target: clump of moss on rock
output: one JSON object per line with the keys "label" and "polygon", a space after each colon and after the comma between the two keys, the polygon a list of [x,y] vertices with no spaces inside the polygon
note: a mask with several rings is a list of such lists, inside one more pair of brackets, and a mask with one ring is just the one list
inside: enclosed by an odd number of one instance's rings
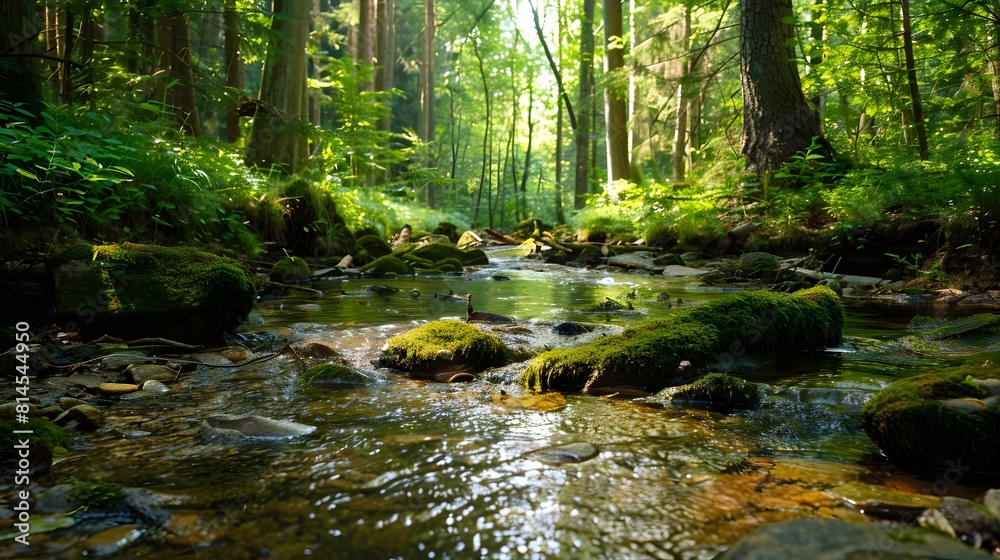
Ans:
{"label": "clump of moss on rock", "polygon": [[985,378],[997,379],[997,370],[978,367],[960,367],[951,371],[923,374],[896,381],[869,399],[861,409],[862,424],[866,432],[892,462],[905,469],[926,474],[940,474],[952,468],[964,469],[960,473],[996,479],[1000,477],[1000,409],[978,404],[978,399],[990,397],[981,380]]}
{"label": "clump of moss on rock", "polygon": [[114,245],[92,246],[86,250],[75,248],[53,262],[60,263],[54,270],[57,309],[64,320],[76,323],[86,336],[110,335],[125,338],[160,337],[189,342],[200,342],[218,338],[225,331],[236,327],[247,317],[255,302],[256,294],[252,276],[243,264],[235,260],[187,247],[165,247],[124,243]]}
{"label": "clump of moss on rock", "polygon": [[495,336],[469,324],[455,320],[440,320],[424,324],[403,334],[389,339],[377,360],[377,365],[417,374],[431,374],[449,371],[462,371],[479,372],[488,368],[505,364],[511,359],[511,351]]}
{"label": "clump of moss on rock", "polygon": [[307,263],[301,257],[286,257],[279,260],[272,268],[269,274],[270,281],[289,284],[294,283],[309,282],[312,278],[312,273]]}
{"label": "clump of moss on rock", "polygon": [[43,417],[32,417],[24,424],[6,420],[0,420],[0,445],[3,450],[12,450],[18,443],[17,435],[14,430],[28,430],[32,432],[30,437],[31,445],[44,445],[51,450],[69,447],[71,440],[70,436],[60,427]]}
{"label": "clump of moss on rock", "polygon": [[73,503],[90,508],[107,511],[113,510],[124,503],[126,497],[121,484],[106,482],[96,482],[74,479],[66,495],[67,499]]}
{"label": "clump of moss on rock", "polygon": [[[691,370],[707,365],[710,361],[721,362],[746,352],[772,354],[778,351],[804,351],[840,343],[844,317],[842,304],[835,294],[827,288],[820,287],[789,294],[762,291],[744,292],[691,309],[664,320],[654,321],[625,330],[621,336],[605,337],[575,348],[550,350],[536,357],[523,374],[522,381],[531,390],[583,390],[620,385],[632,385],[655,389],[685,381]],[[682,361],[689,361],[695,368],[685,368],[686,372],[677,371]]]}
{"label": "clump of moss on rock", "polygon": [[466,266],[481,265],[488,264],[488,258],[482,249],[460,249],[454,245],[438,243],[433,243],[413,250],[412,254],[417,257],[425,259],[435,263],[451,258],[457,260]]}
{"label": "clump of moss on rock", "polygon": [[670,394],[671,400],[675,402],[687,402],[701,404],[710,409],[717,410],[733,410],[758,408],[762,399],[762,390],[758,385],[723,373],[711,373],[691,384],[680,387]]}
{"label": "clump of moss on rock", "polygon": [[409,263],[391,255],[387,255],[376,259],[360,268],[361,273],[377,277],[393,274],[398,275],[406,275],[413,274],[414,270],[413,266]]}

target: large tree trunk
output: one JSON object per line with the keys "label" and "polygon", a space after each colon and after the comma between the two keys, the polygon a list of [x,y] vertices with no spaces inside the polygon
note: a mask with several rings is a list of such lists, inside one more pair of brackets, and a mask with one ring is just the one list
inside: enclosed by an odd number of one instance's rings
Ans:
{"label": "large tree trunk", "polygon": [[0,99],[12,102],[25,104],[24,109],[36,115],[41,111],[43,98],[39,59],[31,55],[37,54],[38,36],[42,29],[42,24],[36,3],[30,0],[1,0],[0,5],[0,51],[8,56],[0,58]]}
{"label": "large tree trunk", "polygon": [[911,98],[913,123],[918,143],[919,152],[921,161],[929,159],[929,152],[927,140],[921,99],[916,72],[911,30],[908,0],[900,0],[901,7],[904,49],[910,97]]}
{"label": "large tree trunk", "polygon": [[273,7],[272,35],[268,47],[259,97],[260,103],[254,118],[247,154],[247,162],[252,165],[266,166],[275,165],[283,166],[290,173],[295,173],[305,164],[308,154],[307,138],[303,130],[308,117],[306,102],[306,79],[307,57],[306,46],[310,24],[310,3],[299,0],[274,0]]}
{"label": "large tree trunk", "polygon": [[589,155],[588,151],[591,138],[591,122],[593,106],[593,97],[592,93],[594,44],[593,32],[595,0],[584,0],[584,12],[581,24],[580,53],[580,69],[577,125],[575,139],[576,158],[575,167],[575,180],[574,207],[580,209],[584,207],[589,186]]}
{"label": "large tree trunk", "polygon": [[391,93],[394,87],[395,48],[394,44],[395,26],[395,0],[377,0],[377,38],[376,55],[378,59],[375,74],[375,90],[388,93],[389,112],[377,121],[377,129],[388,132],[391,128],[391,117],[392,97]]}
{"label": "large tree trunk", "polygon": [[744,106],[741,151],[745,158],[745,171],[763,173],[778,170],[791,156],[808,148],[816,137],[822,141],[818,120],[804,97],[794,55],[794,26],[789,22],[793,16],[791,0],[741,0],[740,61]]}
{"label": "large tree trunk", "polygon": [[236,142],[240,137],[240,117],[237,110],[241,91],[243,87],[243,74],[242,63],[239,51],[239,18],[235,8],[235,0],[226,0],[224,8],[224,50],[226,73],[227,96],[231,106],[227,111],[226,128],[227,142]]}
{"label": "large tree trunk", "polygon": [[685,6],[681,24],[677,31],[678,35],[678,43],[685,54],[679,61],[680,73],[676,93],[677,103],[675,133],[673,147],[673,177],[675,182],[684,182],[687,164],[688,144],[688,105],[689,91],[692,85],[690,82],[691,64],[689,63],[690,55],[686,54],[689,50],[689,42],[691,26],[691,15],[690,8]]}
{"label": "large tree trunk", "polygon": [[630,160],[628,130],[628,114],[627,99],[620,93],[621,89],[617,84],[620,79],[617,75],[624,66],[625,40],[623,30],[622,0],[605,0],[604,7],[605,30],[606,74],[612,76],[604,90],[607,145],[608,175],[608,183],[621,179],[630,180]]}
{"label": "large tree trunk", "polygon": [[172,10],[159,19],[159,44],[162,50],[159,67],[167,72],[164,86],[167,88],[164,95],[168,104],[172,105],[177,119],[185,133],[197,137],[201,133],[193,78],[190,35],[187,13]]}
{"label": "large tree trunk", "polygon": [[[424,21],[422,62],[420,66],[420,113],[418,123],[418,134],[424,142],[429,143],[433,140],[434,134],[434,41],[436,25],[435,20],[435,0],[424,0]],[[427,185],[427,203],[430,208],[435,208],[435,187],[432,182]],[[428,163],[433,166],[433,161]]]}
{"label": "large tree trunk", "polygon": [[[557,112],[555,164],[555,197],[554,201],[556,221],[557,225],[566,223],[562,197],[562,166],[564,137],[563,112],[563,104],[558,104]],[[556,0],[556,5],[558,32],[558,68],[563,68],[563,39],[565,24],[561,0]],[[568,107],[568,98],[563,89],[561,93]],[[537,11],[534,16],[537,22]]]}
{"label": "large tree trunk", "polygon": [[375,57],[375,41],[376,37],[374,0],[359,0],[358,46],[356,63],[359,69],[358,79],[360,91],[372,91],[374,59]]}

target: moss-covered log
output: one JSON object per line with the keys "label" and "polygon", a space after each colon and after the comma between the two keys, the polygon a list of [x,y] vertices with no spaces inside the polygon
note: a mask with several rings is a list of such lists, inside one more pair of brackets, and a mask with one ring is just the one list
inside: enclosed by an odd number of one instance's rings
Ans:
{"label": "moss-covered log", "polygon": [[631,385],[654,389],[689,380],[691,367],[679,372],[680,363],[687,360],[695,369],[714,362],[724,362],[748,352],[763,354],[814,349],[840,343],[844,317],[842,304],[835,293],[826,288],[818,287],[790,294],[761,291],[745,292],[697,307],[664,320],[654,321],[627,329],[620,336],[602,338],[580,347],[551,350],[536,357],[523,374],[523,382],[530,390],[586,390],[593,387]]}

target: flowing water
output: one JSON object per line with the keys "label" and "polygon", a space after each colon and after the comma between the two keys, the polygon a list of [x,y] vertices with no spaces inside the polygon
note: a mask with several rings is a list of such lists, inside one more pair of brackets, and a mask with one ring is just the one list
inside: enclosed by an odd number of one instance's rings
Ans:
{"label": "flowing water", "polygon": [[[303,364],[291,353],[244,368],[201,368],[184,373],[167,394],[102,402],[108,415],[104,430],[79,438],[69,454],[55,462],[52,477],[118,482],[129,490],[131,508],[115,517],[93,512],[77,513],[75,526],[32,536],[32,546],[5,549],[22,557],[74,558],[86,553],[117,558],[556,558],[710,558],[761,524],[799,517],[860,517],[842,498],[844,483],[930,494],[942,485],[899,472],[886,463],[859,426],[859,406],[874,392],[900,376],[940,366],[941,362],[845,348],[742,366],[747,378],[766,385],[771,395],[760,410],[723,414],[652,398],[631,400],[581,394],[566,396],[566,406],[553,412],[518,408],[501,403],[500,392],[522,395],[516,379],[525,361],[488,373],[472,383],[448,384],[414,380],[376,369],[370,362],[386,339],[430,319],[465,316],[464,295],[471,292],[476,309],[513,316],[526,328],[505,334],[513,344],[534,351],[572,340],[551,333],[551,326],[564,320],[603,326],[592,337],[725,295],[691,280],[547,267],[495,251],[489,267],[461,276],[385,280],[333,279],[314,284],[324,295],[300,293],[260,303],[255,311],[265,323],[243,328],[245,356],[265,355],[287,341],[321,340],[333,345],[344,360],[374,379],[366,385],[300,385]],[[917,312],[942,317],[946,311],[903,302],[848,301],[847,335],[890,341],[907,334],[906,325]],[[216,414],[252,414],[315,426],[311,433],[290,438],[234,438],[210,434],[202,421]],[[573,443],[592,443],[598,454],[581,462],[562,462],[538,451]],[[593,311],[608,298],[633,305],[633,310]],[[949,480],[944,492],[961,494],[977,491]],[[378,296],[373,285],[397,288],[399,293]]]}

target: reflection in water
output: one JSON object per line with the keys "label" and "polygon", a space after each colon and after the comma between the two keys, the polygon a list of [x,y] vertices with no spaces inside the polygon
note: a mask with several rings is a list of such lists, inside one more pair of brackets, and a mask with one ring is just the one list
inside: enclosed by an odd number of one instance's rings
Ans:
{"label": "reflection in water", "polygon": [[[536,349],[567,343],[549,327],[566,320],[614,326],[584,336],[599,337],[641,319],[591,310],[608,298],[631,302],[642,318],[663,316],[722,294],[692,289],[691,281],[537,266],[502,271],[509,281],[494,281],[495,267],[458,277],[325,281],[317,284],[324,297],[300,294],[261,303],[256,311],[267,324],[246,329],[249,344],[265,348],[268,333],[327,342],[354,367],[373,375],[379,381],[362,387],[300,386],[301,364],[288,355],[244,369],[203,369],[185,374],[169,393],[147,400],[123,400],[108,407],[108,427],[55,466],[60,477],[116,481],[132,489],[131,504],[145,534],[112,558],[170,558],[197,553],[220,558],[465,558],[600,557],[709,558],[760,524],[795,517],[852,517],[829,489],[850,480],[893,477],[857,424],[860,403],[894,378],[913,371],[913,363],[891,364],[874,356],[837,352],[787,357],[754,366],[750,379],[768,385],[771,396],[760,410],[726,415],[648,400],[631,401],[568,394],[566,407],[550,412],[508,408],[493,401],[501,389],[518,395],[517,376],[525,363],[503,368],[475,383],[454,385],[413,381],[374,368],[370,362],[385,340],[429,319],[465,316],[465,300],[448,295],[472,293],[478,309],[515,317],[533,331],[519,343]],[[286,440],[234,439],[207,432],[202,420],[216,414],[254,414],[316,426],[314,433]],[[78,557],[89,536],[122,522],[86,513],[75,527],[52,534],[38,546],[16,552],[27,557]],[[870,304],[849,310],[848,334],[889,340],[900,336],[914,309],[893,304],[877,310]],[[533,451],[580,441],[596,446],[599,454],[584,462],[550,465],[538,461]],[[400,291],[380,297],[364,287],[378,283]]]}

